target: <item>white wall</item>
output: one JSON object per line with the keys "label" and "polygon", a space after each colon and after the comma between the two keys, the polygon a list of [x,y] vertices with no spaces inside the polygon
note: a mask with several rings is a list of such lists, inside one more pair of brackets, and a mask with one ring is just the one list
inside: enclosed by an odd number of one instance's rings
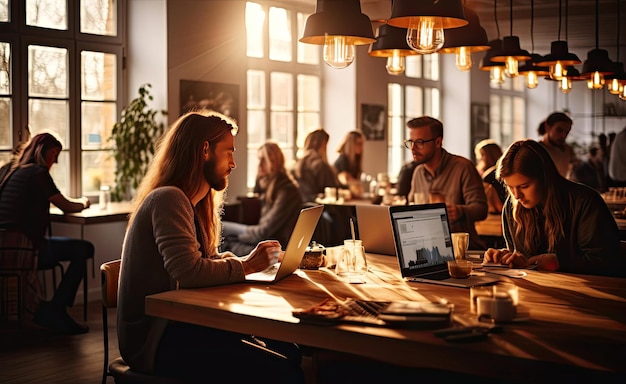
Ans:
{"label": "white wall", "polygon": [[471,115],[470,98],[471,92],[470,83],[471,79],[470,72],[461,72],[455,68],[455,54],[440,54],[439,57],[441,62],[442,84],[441,94],[442,102],[442,113],[441,118],[444,128],[444,133],[443,146],[448,152],[471,159],[471,132],[470,126],[471,122]]}

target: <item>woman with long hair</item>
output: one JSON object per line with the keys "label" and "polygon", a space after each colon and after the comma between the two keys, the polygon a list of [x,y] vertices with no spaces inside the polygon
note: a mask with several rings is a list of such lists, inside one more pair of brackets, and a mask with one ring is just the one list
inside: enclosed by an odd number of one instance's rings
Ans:
{"label": "woman with long hair", "polygon": [[258,155],[259,164],[256,183],[254,192],[259,194],[261,202],[261,210],[259,223],[255,225],[248,225],[230,222],[223,222],[223,229],[225,240],[222,246],[222,250],[229,250],[237,254],[247,254],[261,241],[267,239],[274,239],[286,246],[299,213],[302,207],[302,201],[296,183],[287,172],[285,166],[285,159],[281,148],[275,142],[266,142],[259,148]]}
{"label": "woman with long hair", "polygon": [[339,183],[333,169],[327,161],[327,146],[329,139],[328,133],[322,129],[318,129],[309,133],[305,140],[302,157],[297,162],[295,166],[294,173],[295,178],[299,186],[300,193],[304,202],[310,202],[314,201],[318,194],[323,193],[325,187],[337,187]]}
{"label": "woman with long hair", "polygon": [[[94,245],[85,240],[54,236],[46,237],[46,232],[50,224],[50,202],[65,213],[78,212],[90,206],[90,202],[86,197],[70,198],[63,195],[55,184],[50,174],[51,167],[57,162],[62,149],[62,144],[56,136],[49,132],[43,132],[35,135],[18,153],[13,162],[4,166],[0,172],[1,177],[0,202],[0,228],[9,231],[18,231],[27,236],[38,251],[37,267],[53,265],[60,261],[70,261],[69,265],[51,300],[39,302],[37,308],[27,308],[35,311],[34,316],[35,323],[63,334],[78,334],[88,332],[88,327],[77,323],[67,314],[67,307],[73,306],[77,290],[85,275],[86,260],[94,256]],[[40,299],[27,297],[25,302],[36,304]],[[28,295],[34,294],[28,291]]]}
{"label": "woman with long hair", "polygon": [[501,159],[496,176],[505,183],[509,196],[502,211],[503,228],[507,249],[488,249],[485,254],[485,261],[497,262],[519,268],[535,264],[541,270],[604,275],[624,275],[624,265],[619,254],[619,237],[617,225],[610,211],[599,194],[587,186],[570,181],[561,176],[550,156],[541,144],[533,140],[523,140],[512,143]]}
{"label": "woman with long hair", "polygon": [[345,136],[337,151],[339,156],[334,163],[334,167],[336,171],[339,182],[349,188],[353,196],[360,197],[363,193],[361,180],[364,140],[364,135],[358,131],[350,131]]}

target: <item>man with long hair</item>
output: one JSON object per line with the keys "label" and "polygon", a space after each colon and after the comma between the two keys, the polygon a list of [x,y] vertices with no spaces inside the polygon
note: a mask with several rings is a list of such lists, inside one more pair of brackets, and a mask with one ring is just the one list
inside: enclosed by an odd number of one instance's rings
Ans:
{"label": "man with long hair", "polygon": [[[218,370],[228,374],[230,379],[237,382],[262,381],[264,373],[281,378],[286,383],[303,382],[299,350],[295,345],[268,340],[264,342],[253,337],[201,326],[169,321],[145,315],[145,297],[152,294],[182,288],[204,287],[244,281],[246,274],[265,270],[280,250],[280,243],[273,241],[260,242],[246,257],[238,257],[229,252],[217,253],[221,235],[220,214],[224,191],[228,184],[228,177],[234,168],[235,136],[238,128],[234,120],[215,112],[200,111],[184,114],[172,125],[161,140],[148,171],[137,191],[123,247],[118,300],[118,337],[120,352],[125,362],[134,370],[181,378],[188,382],[204,382]],[[273,350],[288,358],[278,358],[267,350]],[[282,372],[275,376],[272,372]]]}

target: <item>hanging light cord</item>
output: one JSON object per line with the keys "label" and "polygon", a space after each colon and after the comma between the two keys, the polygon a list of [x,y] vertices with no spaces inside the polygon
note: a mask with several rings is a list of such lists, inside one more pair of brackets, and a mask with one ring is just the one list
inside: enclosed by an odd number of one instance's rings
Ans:
{"label": "hanging light cord", "polygon": [[595,7],[596,27],[596,31],[595,29],[596,35],[596,49],[600,48],[599,47],[599,1],[597,0],[595,2]]}
{"label": "hanging light cord", "polygon": [[619,62],[620,52],[620,25],[620,14],[621,16],[620,9],[620,0],[617,0],[617,36],[616,41],[617,45],[616,54],[617,57],[616,62]]}
{"label": "hanging light cord", "polygon": [[533,53],[535,52],[534,47],[534,0],[531,0],[531,18],[530,23],[531,43],[531,49]]}
{"label": "hanging light cord", "polygon": [[565,41],[567,41],[568,37],[568,0],[565,0]]}
{"label": "hanging light cord", "polygon": [[561,18],[562,4],[562,0],[559,0],[559,14],[558,31],[558,38],[559,42],[561,40],[560,35],[561,37]]}
{"label": "hanging light cord", "polygon": [[498,21],[497,12],[497,2],[498,1],[494,0],[494,17],[497,33],[497,38],[500,39],[500,33]]}
{"label": "hanging light cord", "polygon": [[510,0],[510,36],[513,36],[513,0]]}

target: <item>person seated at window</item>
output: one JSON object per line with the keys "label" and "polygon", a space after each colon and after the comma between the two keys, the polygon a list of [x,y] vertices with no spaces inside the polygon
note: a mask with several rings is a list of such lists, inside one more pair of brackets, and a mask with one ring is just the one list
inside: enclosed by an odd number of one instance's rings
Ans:
{"label": "person seated at window", "polygon": [[94,257],[94,245],[88,241],[55,236],[46,238],[46,231],[50,224],[50,202],[65,213],[78,212],[90,206],[89,200],[85,197],[75,199],[64,196],[56,186],[50,174],[51,167],[57,162],[62,149],[62,143],[52,133],[44,132],[36,135],[21,150],[11,163],[4,166],[0,172],[0,228],[19,231],[27,236],[38,251],[37,265],[40,267],[52,265],[60,261],[70,262],[60,283],[50,301],[40,301],[37,297],[25,298],[27,303],[33,303],[36,308],[34,316],[35,323],[63,334],[79,334],[88,332],[88,327],[77,323],[67,314],[67,308],[73,305],[78,288],[85,275],[87,259]]}
{"label": "person seated at window", "polygon": [[363,193],[363,188],[361,180],[364,140],[364,135],[358,131],[350,131],[345,136],[337,151],[340,155],[333,164],[336,171],[338,181],[343,185],[348,187],[353,197],[360,198]]}
{"label": "person seated at window", "polygon": [[604,164],[604,158],[603,149],[596,147],[589,147],[587,160],[579,163],[573,170],[571,179],[589,186],[597,190],[598,192],[603,193],[607,191],[607,182]]}
{"label": "person seated at window", "polygon": [[523,140],[512,143],[501,159],[496,176],[503,181],[510,195],[503,207],[503,231],[507,248],[498,250],[491,248],[485,252],[485,261],[506,264],[516,268],[524,268],[535,263],[539,270],[586,274],[625,276],[625,269],[619,253],[619,236],[617,224],[599,193],[585,185],[570,181],[561,176],[549,154],[541,144],[533,140]]}
{"label": "person seated at window", "polygon": [[303,155],[296,163],[294,171],[294,175],[299,187],[303,202],[313,202],[318,194],[324,193],[325,187],[338,187],[339,183],[333,169],[327,160],[327,146],[329,139],[328,133],[322,129],[318,129],[309,133],[305,140],[303,151]]}
{"label": "person seated at window", "polygon": [[501,213],[503,204],[506,198],[506,191],[500,182],[495,178],[496,168],[496,163],[503,153],[501,148],[493,139],[485,139],[476,144],[474,150],[477,164],[476,168],[483,181],[485,192],[487,199],[489,213]]}
{"label": "person seated at window", "polygon": [[262,203],[260,218],[258,225],[248,225],[226,221],[222,223],[224,239],[222,251],[231,251],[236,254],[249,254],[259,242],[266,239],[274,239],[286,246],[299,213],[302,207],[302,201],[297,186],[285,169],[285,159],[282,151],[276,143],[267,142],[259,148],[258,157],[259,161],[255,192],[259,193],[259,197]]}

